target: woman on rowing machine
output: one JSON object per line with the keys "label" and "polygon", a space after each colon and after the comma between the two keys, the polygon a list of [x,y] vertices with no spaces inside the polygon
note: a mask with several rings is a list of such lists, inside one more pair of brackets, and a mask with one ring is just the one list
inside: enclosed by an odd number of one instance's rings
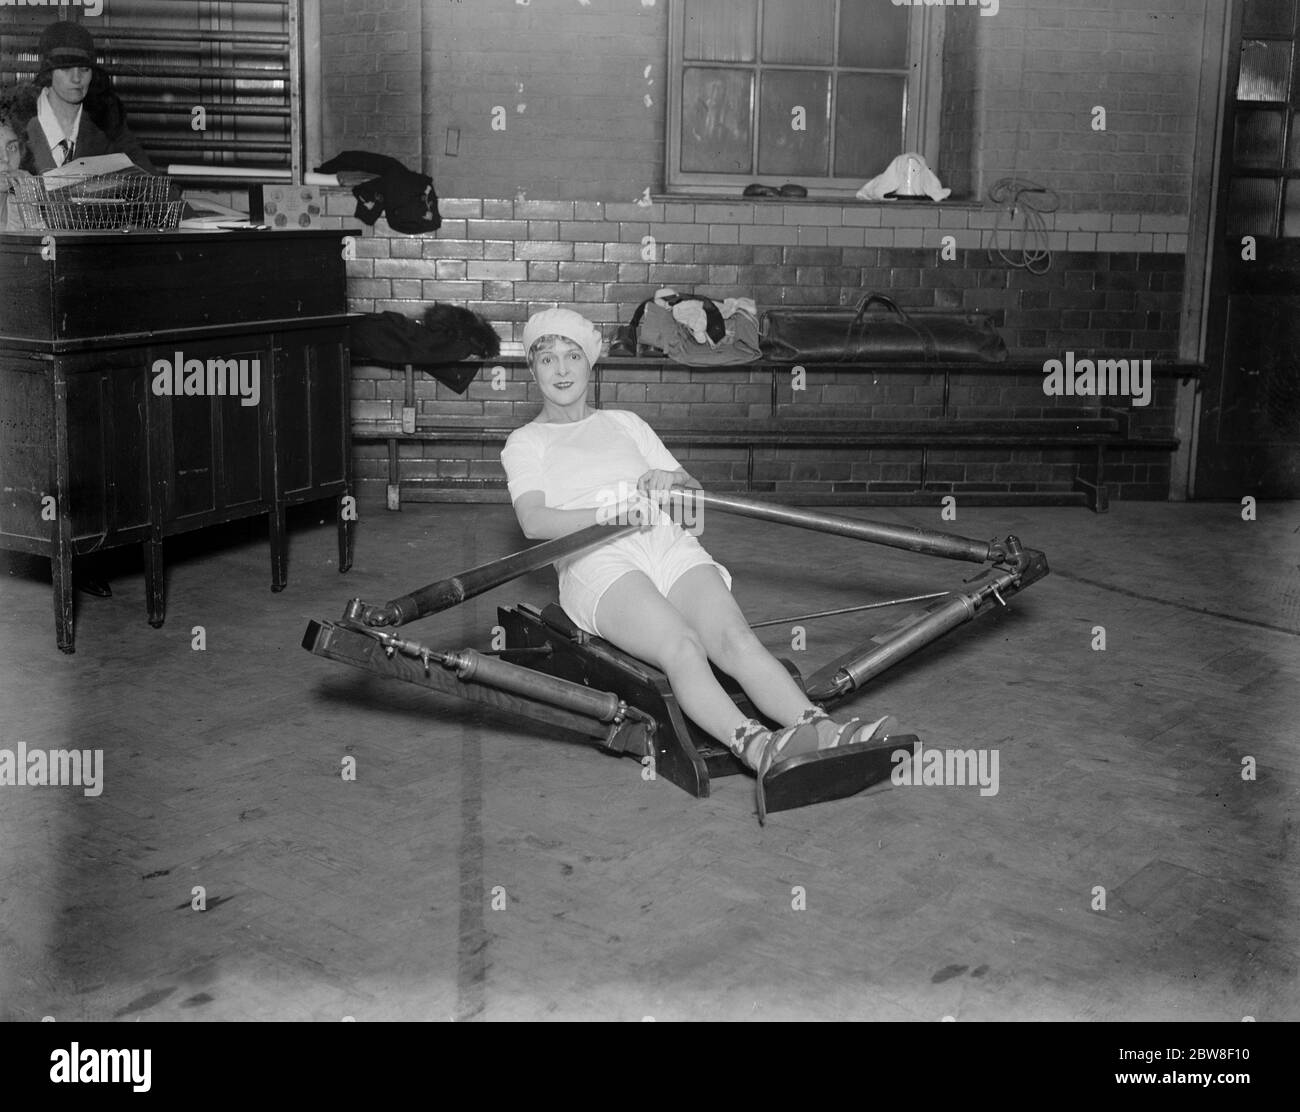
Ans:
{"label": "woman on rowing machine", "polygon": [[[601,522],[640,521],[641,530],[557,563],[561,605],[577,625],[663,670],[684,713],[758,773],[761,805],[763,777],[774,763],[819,750],[882,739],[895,724],[891,718],[837,722],[808,700],[786,670],[759,641],[730,593],[731,574],[659,506],[673,487],[699,487],[644,420],[629,411],[590,408],[587,399],[590,371],[602,352],[599,329],[575,311],[557,308],[532,315],[522,338],[530,370],[542,394],[543,407],[536,419],[511,433],[500,456],[521,530],[531,539],[553,539]],[[758,709],[781,727],[774,730],[745,715],[716,681],[709,663],[735,678]]]}

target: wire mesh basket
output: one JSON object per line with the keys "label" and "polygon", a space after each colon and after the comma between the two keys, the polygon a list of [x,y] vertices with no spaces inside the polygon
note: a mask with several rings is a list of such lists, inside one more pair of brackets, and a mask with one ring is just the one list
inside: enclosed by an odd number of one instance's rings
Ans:
{"label": "wire mesh basket", "polygon": [[13,181],[13,199],[27,229],[83,230],[174,229],[178,227],[184,202],[172,198],[170,176],[141,173],[109,173],[20,178]]}

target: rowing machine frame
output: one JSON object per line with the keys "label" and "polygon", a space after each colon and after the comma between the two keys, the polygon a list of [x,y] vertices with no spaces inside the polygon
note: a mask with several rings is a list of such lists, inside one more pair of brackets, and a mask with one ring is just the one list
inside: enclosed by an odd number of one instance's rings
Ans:
{"label": "rowing machine frame", "polygon": [[[505,647],[495,651],[441,651],[399,636],[392,630],[457,604],[527,573],[639,529],[637,522],[617,522],[590,527],[435,582],[377,607],[352,599],[339,622],[311,621],[302,646],[319,656],[591,737],[608,754],[636,756],[642,764],[697,797],[709,796],[712,778],[747,771],[730,750],[703,732],[682,712],[662,671],[579,629],[556,603],[540,609],[524,604],[497,610]],[[1044,553],[1024,547],[1014,535],[984,543],[959,536],[693,490],[673,490],[674,507],[694,512],[691,521],[710,511],[744,516],[941,557],[983,564],[987,568],[956,591],[944,593],[892,631],[831,661],[805,680],[790,660],[781,661],[811,700],[826,706],[845,700],[877,674],[1049,574]],[[846,746],[777,762],[764,779],[767,811],[777,811],[852,795],[888,777],[901,752],[913,752],[918,740],[912,735],[892,735],[883,744]],[[744,713],[761,718],[733,679],[714,672]]]}

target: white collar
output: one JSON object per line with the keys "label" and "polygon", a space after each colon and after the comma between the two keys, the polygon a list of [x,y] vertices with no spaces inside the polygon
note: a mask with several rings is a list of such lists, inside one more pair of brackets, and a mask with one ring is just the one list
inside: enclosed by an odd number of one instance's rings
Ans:
{"label": "white collar", "polygon": [[59,150],[59,143],[65,139],[69,139],[75,144],[79,131],[83,105],[78,105],[77,113],[70,133],[65,133],[54,112],[50,99],[50,88],[43,89],[38,99],[38,108],[37,117],[57,166],[63,164],[63,152]]}

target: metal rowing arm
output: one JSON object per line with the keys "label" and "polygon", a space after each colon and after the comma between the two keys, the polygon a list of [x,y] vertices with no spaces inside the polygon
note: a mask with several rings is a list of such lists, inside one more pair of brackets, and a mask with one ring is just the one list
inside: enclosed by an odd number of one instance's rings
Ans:
{"label": "metal rowing arm", "polygon": [[380,607],[360,605],[345,617],[367,626],[400,626],[454,606],[516,578],[573,555],[637,530],[640,526],[634,523],[593,525],[572,534],[547,541],[419,588]]}
{"label": "metal rowing arm", "polygon": [[992,565],[968,584],[968,589],[932,603],[920,615],[909,619],[885,639],[876,639],[871,647],[854,649],[819,670],[806,681],[808,698],[822,703],[842,700],[884,670],[987,609],[991,600],[1005,606],[1005,600],[1050,572],[1043,552],[1023,547],[1016,536],[985,542],[946,533],[855,519],[840,515],[783,506],[697,490],[674,489],[672,496],[695,504],[696,509],[708,509],[861,540],[935,556]]}
{"label": "metal rowing arm", "polygon": [[366,627],[355,619],[363,604],[353,599],[340,622],[310,621],[303,639],[303,647],[314,654],[358,667],[373,674],[396,679],[503,711],[558,726],[598,740],[605,749],[615,752],[651,753],[657,724],[653,717],[609,691],[598,690],[470,649],[448,652],[436,650],[388,631]]}

